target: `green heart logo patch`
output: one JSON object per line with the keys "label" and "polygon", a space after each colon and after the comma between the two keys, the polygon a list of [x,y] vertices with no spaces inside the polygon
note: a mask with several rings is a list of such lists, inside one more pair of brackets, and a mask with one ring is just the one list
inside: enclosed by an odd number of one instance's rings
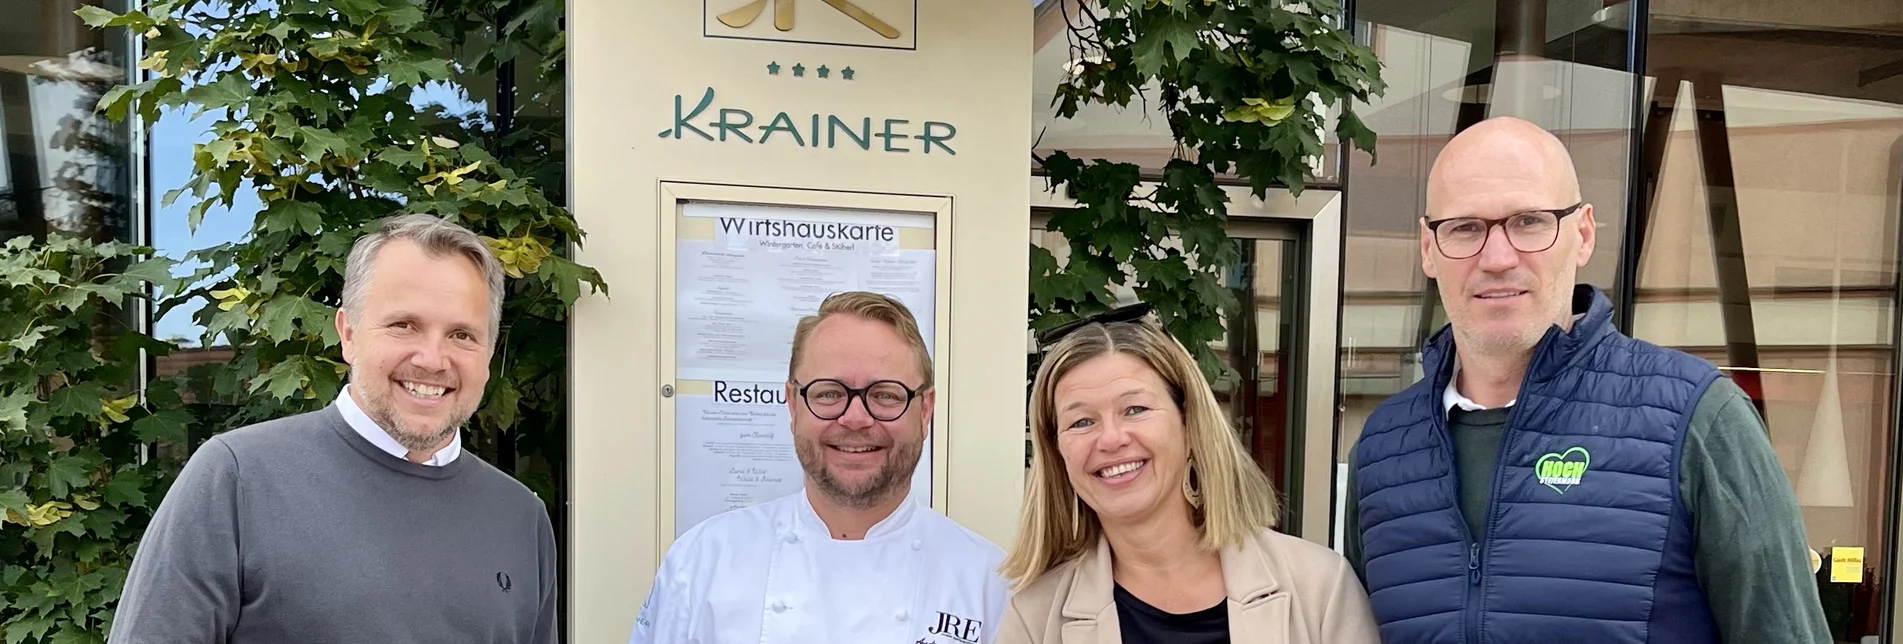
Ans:
{"label": "green heart logo patch", "polygon": [[1579,485],[1590,464],[1590,453],[1582,447],[1573,447],[1562,452],[1544,454],[1536,463],[1536,474],[1540,483],[1562,494],[1573,487]]}

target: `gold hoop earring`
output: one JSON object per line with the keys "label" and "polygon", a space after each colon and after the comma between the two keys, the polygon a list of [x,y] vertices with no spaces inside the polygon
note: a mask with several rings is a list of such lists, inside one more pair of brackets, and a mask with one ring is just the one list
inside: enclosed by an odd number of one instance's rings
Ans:
{"label": "gold hoop earring", "polygon": [[1081,517],[1081,501],[1073,492],[1070,507],[1070,533],[1074,536],[1079,536],[1083,534],[1083,529]]}
{"label": "gold hoop earring", "polygon": [[1193,458],[1188,461],[1184,479],[1183,492],[1192,509],[1202,509],[1202,497],[1195,482],[1196,476],[1195,464]]}

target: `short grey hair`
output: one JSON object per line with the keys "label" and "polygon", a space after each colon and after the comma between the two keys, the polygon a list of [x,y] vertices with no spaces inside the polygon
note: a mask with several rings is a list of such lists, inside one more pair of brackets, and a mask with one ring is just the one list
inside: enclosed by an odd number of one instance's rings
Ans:
{"label": "short grey hair", "polygon": [[490,322],[488,343],[492,346],[496,344],[504,293],[504,272],[498,260],[482,238],[466,228],[443,218],[427,214],[413,213],[384,219],[376,230],[357,239],[347,259],[341,305],[349,320],[355,323],[370,279],[372,265],[384,245],[391,240],[407,240],[417,245],[430,257],[439,258],[452,253],[459,253],[470,260],[480,269],[488,289],[490,304]]}

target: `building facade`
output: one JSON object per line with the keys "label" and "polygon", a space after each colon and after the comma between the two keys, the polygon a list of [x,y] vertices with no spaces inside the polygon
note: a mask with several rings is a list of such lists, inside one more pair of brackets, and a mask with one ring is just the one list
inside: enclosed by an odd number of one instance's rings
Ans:
{"label": "building facade", "polygon": [[[1332,144],[1300,200],[1279,192],[1257,202],[1235,187],[1232,229],[1248,264],[1231,281],[1251,315],[1235,316],[1220,347],[1239,376],[1217,387],[1256,458],[1287,497],[1284,530],[1318,542],[1336,544],[1345,456],[1375,405],[1420,378],[1419,345],[1446,321],[1418,259],[1427,170],[1441,146],[1463,128],[1489,116],[1519,115],[1553,131],[1569,146],[1600,225],[1598,250],[1579,278],[1608,291],[1625,333],[1710,359],[1752,394],[1801,504],[1833,633],[1843,642],[1897,641],[1898,404],[1903,401],[1897,351],[1903,339],[1898,273],[1903,193],[1903,5],[1889,0],[1777,3],[1742,0],[1355,0],[1342,17],[1382,61],[1386,94],[1357,111],[1378,136],[1378,163]],[[849,172],[931,196],[989,192],[1002,185],[991,173],[947,188],[924,176],[948,172],[925,155],[856,158],[812,172],[729,164],[732,152],[655,137],[646,117],[673,111],[672,99],[722,82],[720,103],[762,119],[809,104],[852,115],[955,124],[961,156],[1002,144],[1162,166],[1174,148],[1161,121],[1140,112],[1087,107],[1073,119],[1057,119],[1049,100],[1070,62],[1064,22],[1079,0],[975,3],[953,16],[908,1],[918,32],[900,53],[784,40],[719,43],[722,58],[827,57],[873,70],[857,82],[875,86],[905,70],[942,73],[981,45],[938,37],[933,18],[974,25],[987,52],[1028,34],[1030,50],[1000,69],[1009,114],[995,109],[998,93],[953,92],[922,102],[815,95],[817,84],[765,86],[761,78],[699,76],[645,94],[611,95],[586,85],[628,62],[592,57],[586,29],[572,37],[567,114],[573,144],[621,126],[604,102],[634,99],[648,158],[639,184],[722,182],[762,189],[858,190]],[[90,111],[99,94],[136,74],[137,44],[119,34],[89,30],[72,14],[81,0],[0,0],[0,212],[0,236],[60,232],[138,240],[175,256],[243,234],[249,213],[212,213],[205,229],[189,234],[180,207],[162,209],[154,196],[183,183],[202,125],[170,113],[151,129],[107,122]],[[569,433],[575,466],[562,484],[569,569],[600,574],[571,583],[571,633],[609,633],[631,621],[640,598],[585,599],[592,593],[639,593],[668,534],[635,524],[669,506],[662,482],[631,487],[590,455],[663,449],[658,431],[629,438],[608,417],[582,409]],[[1023,266],[1020,242],[1063,247],[1040,223],[1068,203],[1054,194],[1025,154],[1002,215],[959,215],[961,235],[990,225],[959,257],[996,256],[1000,272]],[[1006,428],[988,428],[976,444],[950,437],[933,502],[1004,540],[1016,509],[972,509],[959,496],[1018,482],[1007,461],[983,454],[1015,440]],[[1023,323],[961,303],[975,277],[965,263],[941,277],[949,337],[969,328],[996,340]],[[631,239],[642,234],[590,200],[589,186],[619,179],[574,147],[569,150],[574,206],[584,226]],[[517,87],[489,77],[441,100],[492,113]],[[654,313],[592,304],[578,321],[580,342],[616,342],[587,327]],[[1006,373],[1023,364],[996,353],[965,359],[951,343],[951,362]],[[191,336],[188,309],[148,324],[161,336]],[[598,0],[577,0],[570,14],[625,19]],[[645,533],[641,556],[614,555],[623,532]],[[697,21],[676,35],[682,47],[719,35]],[[177,360],[217,360],[214,346]],[[887,200],[878,207],[939,208]],[[714,191],[715,201],[755,194]],[[863,1],[878,16],[886,3]]]}

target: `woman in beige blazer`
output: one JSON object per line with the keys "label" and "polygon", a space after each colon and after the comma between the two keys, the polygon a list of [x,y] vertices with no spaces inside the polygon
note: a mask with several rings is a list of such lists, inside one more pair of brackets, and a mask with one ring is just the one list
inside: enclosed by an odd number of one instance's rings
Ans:
{"label": "woman in beige blazer", "polygon": [[1031,404],[1033,462],[1017,540],[1001,569],[1016,591],[998,629],[997,644],[1210,644],[1377,644],[1379,640],[1367,596],[1344,558],[1327,548],[1272,530],[1278,511],[1274,490],[1234,434],[1206,381],[1183,346],[1148,319],[1080,324],[1046,353],[1034,383]]}

